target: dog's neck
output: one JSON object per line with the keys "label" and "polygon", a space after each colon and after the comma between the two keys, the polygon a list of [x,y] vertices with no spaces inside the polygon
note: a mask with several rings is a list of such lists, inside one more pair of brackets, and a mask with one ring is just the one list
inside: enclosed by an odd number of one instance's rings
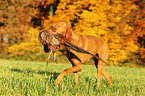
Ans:
{"label": "dog's neck", "polygon": [[71,30],[71,31],[72,35],[70,41],[71,43],[78,42],[80,40],[79,35],[72,31],[74,30]]}

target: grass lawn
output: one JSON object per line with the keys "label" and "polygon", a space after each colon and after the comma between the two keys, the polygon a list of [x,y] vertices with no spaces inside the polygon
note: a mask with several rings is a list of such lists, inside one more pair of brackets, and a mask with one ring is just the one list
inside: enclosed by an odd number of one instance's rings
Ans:
{"label": "grass lawn", "polygon": [[82,70],[79,74],[79,84],[75,85],[74,81],[74,77],[72,73],[65,76],[62,82],[58,85],[53,85],[54,81],[59,74],[65,69],[71,67],[71,64],[59,64],[52,63],[47,66],[49,67],[46,66],[46,62],[40,62],[24,61],[4,60],[0,60],[0,95],[4,95],[7,96],[11,95],[15,96],[26,95],[39,96],[37,95],[44,96],[95,96],[125,96],[145,96],[145,69],[143,68],[132,68],[116,67],[112,67],[106,66],[106,68],[107,72],[111,75],[112,79],[112,84],[110,88],[107,84],[107,82],[103,76],[102,75],[101,84],[99,88],[96,87],[97,81],[97,70],[94,65],[84,65],[82,66]]}

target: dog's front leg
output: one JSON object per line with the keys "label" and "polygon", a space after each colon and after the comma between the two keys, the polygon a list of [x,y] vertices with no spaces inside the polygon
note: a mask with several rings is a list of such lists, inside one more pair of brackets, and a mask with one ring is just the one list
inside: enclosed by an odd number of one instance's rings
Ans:
{"label": "dog's front leg", "polygon": [[74,72],[74,74],[75,84],[78,84],[78,72]]}
{"label": "dog's front leg", "polygon": [[[79,60],[73,60],[72,62],[74,63],[74,67],[67,69],[63,70],[63,71],[57,78],[54,83],[55,84],[59,84],[62,80],[65,75],[69,73],[76,72],[77,72],[81,71],[82,67],[80,62],[77,61]],[[74,73],[75,79],[75,83],[78,84],[78,73]]]}

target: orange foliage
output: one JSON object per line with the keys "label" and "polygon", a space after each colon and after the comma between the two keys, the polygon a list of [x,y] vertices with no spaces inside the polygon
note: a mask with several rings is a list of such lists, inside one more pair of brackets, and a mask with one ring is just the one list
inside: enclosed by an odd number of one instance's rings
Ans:
{"label": "orange foliage", "polygon": [[30,35],[30,40],[24,41],[22,43],[18,44],[16,44],[13,46],[8,47],[8,50],[9,56],[13,57],[18,56],[20,56],[26,54],[32,55],[31,54],[39,52],[40,48],[40,44],[41,45],[38,39],[39,30],[38,29],[34,29],[32,28],[28,31]]}
{"label": "orange foliage", "polygon": [[[72,25],[73,30],[78,34],[87,35],[91,35],[102,38],[109,44],[110,48],[110,59],[108,60],[112,61],[111,65],[117,65],[121,62],[123,62],[131,60],[133,54],[139,52],[140,48],[141,47],[136,44],[137,38],[137,36],[142,36],[144,31],[142,33],[141,31],[137,33],[137,30],[135,30],[136,26],[131,24],[132,23],[131,18],[132,17],[138,15],[133,13],[135,12],[139,9],[138,5],[133,3],[132,0],[113,0],[115,1],[107,0],[103,0],[103,2],[99,0],[86,0],[88,1],[80,0],[59,0],[59,2],[56,1],[58,0],[53,0],[50,2],[51,0],[43,0],[36,8],[34,12],[34,16],[39,19],[41,20],[41,24],[39,28],[43,30],[50,28],[53,23],[57,21],[64,21],[68,23],[70,25]],[[10,47],[10,52],[15,51],[14,49],[19,45],[14,45],[16,46],[11,49]],[[33,38],[36,45],[40,45],[35,42],[36,37],[34,36]],[[145,25],[141,23],[140,23],[141,28]],[[140,54],[144,53],[144,51],[140,51]],[[33,42],[31,39],[30,42],[26,42],[28,43]],[[142,22],[143,18],[139,21]],[[143,54],[141,58],[144,58]],[[135,19],[133,22],[137,21]],[[20,44],[19,46],[24,46]],[[137,17],[138,19],[141,17]],[[29,32],[33,32],[32,30]],[[25,43],[23,43],[26,47]],[[31,50],[31,46],[30,49],[28,50]],[[35,52],[37,52],[36,49]],[[37,27],[39,26],[34,26]],[[38,30],[37,33],[39,32]],[[29,44],[32,45],[34,44]],[[26,50],[28,49],[23,49]],[[16,53],[11,53],[14,54]]]}
{"label": "orange foliage", "polygon": [[[59,4],[56,11],[54,16],[50,17],[49,18],[48,20],[44,20],[44,28],[50,28],[50,24],[53,22],[58,21],[65,21],[70,24],[73,22],[75,23],[73,23],[75,26],[73,28],[76,33],[84,35],[91,35],[99,37],[105,39],[105,41],[109,43],[110,49],[110,61],[113,61],[116,66],[118,63],[119,62],[123,62],[128,59],[129,55],[133,52],[135,52],[138,50],[138,46],[133,42],[135,41],[130,41],[123,46],[125,42],[124,41],[125,36],[130,33],[133,28],[128,24],[127,23],[123,24],[124,28],[122,32],[119,28],[123,25],[122,24],[118,25],[117,24],[116,22],[119,22],[122,18],[123,17],[129,14],[131,10],[136,9],[136,6],[129,4],[132,2],[128,1],[114,1],[115,5],[114,3],[115,6],[113,6],[107,1],[103,1],[105,2],[99,1],[89,0],[88,2],[84,2],[83,0],[72,2],[68,0],[61,0]],[[117,13],[122,10],[123,7],[124,9],[124,14],[123,14]],[[126,6],[123,4],[128,3],[129,6],[128,9],[125,9]]]}

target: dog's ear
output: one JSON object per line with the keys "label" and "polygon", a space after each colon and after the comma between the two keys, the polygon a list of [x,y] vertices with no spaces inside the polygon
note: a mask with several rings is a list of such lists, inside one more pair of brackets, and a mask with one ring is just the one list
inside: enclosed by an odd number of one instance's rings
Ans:
{"label": "dog's ear", "polygon": [[69,41],[72,37],[72,27],[71,29],[70,25],[66,24],[66,29],[65,38]]}

